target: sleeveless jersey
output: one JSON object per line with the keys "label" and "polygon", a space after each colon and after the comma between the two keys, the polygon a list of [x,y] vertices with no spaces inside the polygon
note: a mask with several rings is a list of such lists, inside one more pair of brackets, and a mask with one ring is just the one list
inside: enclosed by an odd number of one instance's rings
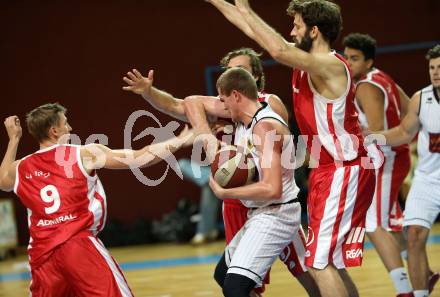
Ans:
{"label": "sleeveless jersey", "polygon": [[[378,69],[373,69],[366,75],[362,77],[356,85],[357,87],[362,83],[369,83],[375,86],[381,90],[384,96],[384,130],[390,129],[399,125],[401,120],[400,114],[401,102],[400,94],[396,85],[392,78],[382,71]],[[382,146],[381,149],[387,156],[391,151],[409,154],[409,146],[405,144],[397,147]],[[356,100],[354,101],[359,115],[359,120],[362,127],[368,128],[368,124],[367,119],[364,113],[361,109]]]}
{"label": "sleeveless jersey", "polygon": [[437,95],[432,85],[431,85],[421,90],[420,101],[420,107],[419,118],[421,126],[418,136],[418,164],[415,171],[415,175],[420,175],[424,177],[429,181],[440,185],[440,99]]}
{"label": "sleeveless jersey", "polygon": [[[270,94],[262,92],[258,92],[258,101],[261,102],[265,102],[269,103],[269,98],[274,94]],[[241,202],[239,200],[235,199],[224,199],[224,202],[227,204],[240,204],[241,206]],[[216,135],[217,139],[222,140],[225,134],[223,133],[219,133]],[[230,122],[231,125],[235,125],[234,124],[231,119],[222,119],[224,118],[220,119],[226,121]],[[234,134],[232,134],[231,137],[232,137],[231,140],[235,139],[234,138]]]}
{"label": "sleeveless jersey", "polygon": [[87,236],[95,235],[104,228],[106,217],[106,197],[101,183],[95,172],[90,177],[85,170],[80,159],[80,146],[68,145],[56,145],[38,151],[22,159],[18,164],[14,191],[27,209],[30,238],[28,249],[30,260],[32,267],[38,267],[49,257],[54,249],[68,240],[73,236],[83,233]]}
{"label": "sleeveless jersey", "polygon": [[[240,200],[244,205],[251,208],[256,207],[263,207],[275,203],[284,203],[296,198],[299,191],[294,179],[294,153],[295,155],[293,137],[285,134],[286,139],[284,140],[281,159],[282,181],[282,196],[278,199],[266,201],[262,201]],[[277,120],[287,127],[289,127],[280,116],[272,110],[270,106],[267,103],[263,102],[263,106],[256,113],[253,117],[251,122],[247,127],[241,123],[238,123],[236,128],[235,135],[234,144],[245,148],[245,150],[250,152],[254,160],[260,179],[264,178],[260,162],[260,154],[254,145],[253,130],[256,124],[260,121],[266,119],[273,119]]]}
{"label": "sleeveless jersey", "polygon": [[358,116],[354,103],[355,93],[355,89],[351,79],[351,74],[347,62],[338,54],[333,52],[328,54],[334,55],[343,62],[347,76],[348,82],[344,94],[340,97],[333,100],[327,99],[317,92],[312,84],[310,77],[307,73],[298,69],[294,70],[292,79],[293,95],[293,103],[295,115],[301,134],[307,138],[307,147],[313,159],[318,160],[320,165],[325,165],[335,163],[335,161],[349,161],[360,160],[360,157],[366,156],[366,152],[363,146],[363,138],[358,120]]}

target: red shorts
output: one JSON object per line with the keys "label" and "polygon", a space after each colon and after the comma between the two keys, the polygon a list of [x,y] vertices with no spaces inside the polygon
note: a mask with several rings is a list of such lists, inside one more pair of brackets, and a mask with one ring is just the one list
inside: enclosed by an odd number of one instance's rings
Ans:
{"label": "red shorts", "polygon": [[306,241],[304,231],[300,225],[298,232],[293,239],[291,243],[287,246],[285,248],[280,256],[280,260],[283,261],[286,266],[290,272],[294,277],[298,277],[307,271],[307,269],[304,262],[305,258],[306,248]]}
{"label": "red shorts", "polygon": [[310,190],[308,199],[309,225],[305,266],[324,269],[328,264],[332,264],[339,269],[354,266],[360,266],[362,262],[365,228],[365,218],[373,197],[375,188],[375,176],[374,169],[365,169],[358,165],[336,168],[332,166],[321,166],[313,171],[309,182]]}
{"label": "red shorts", "polygon": [[376,170],[376,189],[373,201],[367,213],[366,224],[366,232],[374,232],[378,226],[390,231],[402,231],[403,215],[398,199],[399,190],[410,169],[410,157],[408,152],[403,152],[395,155],[390,154],[386,157],[382,166]]}
{"label": "red shorts", "polygon": [[52,254],[45,263],[35,268],[31,268],[32,280],[30,288],[32,297],[132,297],[133,295],[127,283],[121,270],[99,239],[91,236],[81,236],[72,238],[54,250]]}

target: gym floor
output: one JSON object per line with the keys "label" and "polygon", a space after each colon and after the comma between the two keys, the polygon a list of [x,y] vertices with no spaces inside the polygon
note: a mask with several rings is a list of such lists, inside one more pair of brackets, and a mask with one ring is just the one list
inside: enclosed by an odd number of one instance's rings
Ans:
{"label": "gym floor", "polygon": [[[223,295],[212,277],[215,265],[223,250],[224,246],[224,241],[219,241],[198,247],[187,244],[162,244],[114,248],[110,250],[115,259],[120,263],[135,296],[140,297],[198,297],[202,296],[213,297],[219,297]],[[348,270],[357,286],[362,297],[376,297],[395,296],[394,290],[387,273],[376,252],[372,248],[371,244],[367,242],[364,257],[363,267]],[[23,297],[29,295],[28,291],[30,276],[27,270],[27,258],[24,254],[15,258],[0,262],[0,297]],[[271,271],[271,282],[263,297],[285,297],[289,296],[306,297],[306,293],[299,284],[286,270],[284,264],[277,260]],[[440,224],[436,224],[432,230],[428,245],[428,254],[431,268],[435,271],[440,271]],[[431,296],[440,297],[440,285],[439,283]]]}

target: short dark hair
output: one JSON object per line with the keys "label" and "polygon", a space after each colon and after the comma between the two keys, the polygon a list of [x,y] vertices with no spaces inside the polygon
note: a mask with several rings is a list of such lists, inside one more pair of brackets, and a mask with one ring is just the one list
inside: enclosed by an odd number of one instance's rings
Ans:
{"label": "short dark hair", "polygon": [[440,57],[440,44],[438,44],[432,48],[427,52],[426,57],[426,58],[428,61],[432,59],[436,59],[436,58]]}
{"label": "short dark hair", "polygon": [[263,91],[265,86],[265,77],[261,60],[262,53],[258,53],[254,50],[250,48],[238,48],[240,49],[233,50],[229,52],[221,59],[220,63],[221,67],[226,68],[230,61],[232,59],[238,56],[249,56],[252,69],[252,75],[258,78],[257,82],[257,86],[259,91]]}
{"label": "short dark hair", "polygon": [[287,11],[288,15],[294,17],[296,14],[300,14],[308,29],[312,28],[313,26],[317,26],[325,39],[332,45],[339,35],[342,29],[342,21],[341,10],[339,6],[331,1],[323,0],[292,0],[289,5]]}
{"label": "short dark hair", "polygon": [[59,112],[64,114],[68,111],[65,107],[58,103],[49,103],[40,106],[36,108],[29,112],[26,116],[26,122],[29,133],[38,141],[41,142],[49,138],[48,133],[50,128],[55,125],[59,125],[60,117]]}
{"label": "short dark hair", "polygon": [[375,60],[376,51],[376,47],[377,45],[376,40],[369,35],[367,34],[356,33],[352,33],[348,35],[343,39],[343,46],[346,47],[354,49],[359,50],[363,53],[365,60],[371,59]]}
{"label": "short dark hair", "polygon": [[247,70],[238,67],[234,67],[227,70],[218,78],[216,85],[220,92],[221,93],[227,96],[230,96],[233,90],[237,91],[251,99],[257,100],[258,96],[258,91],[255,79],[252,76]]}

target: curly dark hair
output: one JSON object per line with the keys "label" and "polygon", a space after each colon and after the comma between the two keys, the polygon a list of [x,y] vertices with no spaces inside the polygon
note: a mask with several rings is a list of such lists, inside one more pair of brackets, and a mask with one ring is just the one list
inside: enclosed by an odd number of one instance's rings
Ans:
{"label": "curly dark hair", "polygon": [[307,28],[312,28],[313,26],[317,26],[319,30],[331,46],[339,35],[342,29],[342,21],[341,10],[339,6],[331,1],[323,0],[292,0],[289,5],[287,11],[288,15],[293,17],[297,14],[300,14],[304,22],[307,26]]}
{"label": "curly dark hair", "polygon": [[252,48],[238,48],[240,49],[233,50],[229,52],[221,59],[220,63],[221,67],[226,68],[229,63],[231,59],[235,58],[235,57],[244,55],[249,57],[252,69],[252,75],[258,78],[256,82],[259,91],[263,91],[265,86],[265,75],[264,75],[262,63],[260,58],[263,54],[255,52]]}
{"label": "curly dark hair", "polygon": [[376,40],[369,35],[367,34],[356,33],[352,33],[348,35],[343,39],[343,46],[346,47],[354,49],[359,50],[363,53],[365,60],[371,59],[375,60],[376,51],[376,47],[377,45]]}
{"label": "curly dark hair", "polygon": [[427,60],[435,59],[439,57],[440,57],[440,44],[438,44],[432,48],[427,52],[426,57]]}

